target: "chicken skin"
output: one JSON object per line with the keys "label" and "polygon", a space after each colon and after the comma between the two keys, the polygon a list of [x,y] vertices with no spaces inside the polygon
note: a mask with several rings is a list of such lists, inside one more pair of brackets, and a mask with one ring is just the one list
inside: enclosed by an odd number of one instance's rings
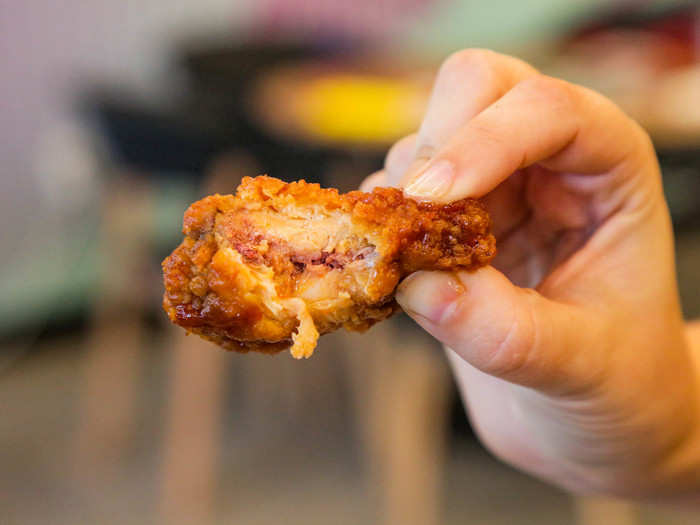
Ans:
{"label": "chicken skin", "polygon": [[172,322],[229,350],[274,353],[290,347],[294,358],[310,357],[320,335],[342,327],[361,332],[399,310],[393,292],[402,278],[418,270],[474,270],[489,263],[495,254],[495,240],[490,231],[490,219],[483,205],[471,198],[444,205],[413,201],[396,188],[376,188],[370,193],[355,191],[345,194],[302,181],[288,183],[266,176],[244,178],[235,195],[212,195],[192,204],[184,215],[183,242],[163,263],[165,290],[163,305]]}

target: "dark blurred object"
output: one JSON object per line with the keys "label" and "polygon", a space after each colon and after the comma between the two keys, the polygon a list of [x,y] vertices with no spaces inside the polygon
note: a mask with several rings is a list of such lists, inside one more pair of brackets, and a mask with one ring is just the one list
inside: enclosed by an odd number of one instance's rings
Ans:
{"label": "dark blurred object", "polygon": [[[224,138],[230,148],[243,149],[254,157],[264,172],[284,180],[305,179],[310,181],[330,183],[326,173],[337,171],[339,164],[357,166],[357,175],[348,186],[356,185],[367,174],[381,164],[383,153],[318,141],[310,141],[295,133],[279,133],[260,117],[260,113],[251,109],[257,99],[256,94],[269,76],[278,71],[301,71],[309,62],[332,64],[340,68],[355,61],[363,49],[341,41],[327,42],[312,45],[290,44],[253,44],[183,52],[182,63],[187,70],[190,90],[185,104],[187,113],[208,128],[215,130]],[[268,111],[278,114],[286,114],[295,100],[294,86],[289,86],[277,100],[264,100]]]}
{"label": "dark blurred object", "polygon": [[226,142],[222,136],[203,127],[182,116],[134,102],[114,94],[96,93],[88,96],[83,105],[87,111],[94,113],[106,140],[112,158],[112,162],[122,167],[130,168],[149,176],[155,176],[176,173],[183,174],[201,175],[212,157],[224,149]]}
{"label": "dark blurred object", "polygon": [[674,41],[678,44],[678,54],[666,58],[670,63],[675,62],[679,65],[691,63],[698,53],[696,41],[698,29],[698,1],[686,1],[681,3],[661,5],[654,3],[622,2],[622,5],[617,5],[596,13],[595,17],[580,25],[573,31],[565,42],[568,47],[577,43],[589,41],[603,35],[626,30],[640,30],[663,36]]}
{"label": "dark blurred object", "polygon": [[700,146],[696,149],[663,149],[658,152],[659,161],[662,169],[665,195],[668,201],[673,221],[674,229],[677,234],[700,231]]}
{"label": "dark blurred object", "polygon": [[258,76],[271,68],[281,65],[321,56],[329,57],[341,52],[335,49],[325,49],[295,43],[285,44],[260,43],[256,44],[235,45],[193,50],[184,48],[180,62],[188,75],[189,89],[186,104],[188,111],[196,119],[223,134],[231,133],[232,126],[239,125],[248,118],[243,101],[251,85]]}
{"label": "dark blurred object", "polygon": [[320,47],[292,43],[288,44],[257,44],[192,51],[188,50],[183,51],[182,63],[188,73],[189,90],[185,103],[185,111],[207,128],[216,131],[230,149],[242,149],[254,157],[264,172],[286,180],[301,178],[320,182],[327,157],[327,152],[315,147],[304,147],[275,139],[252,122],[246,107],[249,92],[259,76],[271,68],[319,56],[328,57],[343,52],[342,48]]}
{"label": "dark blurred object", "polygon": [[[363,54],[360,48],[350,49],[341,44],[318,46],[291,44],[253,44],[183,52],[181,62],[187,73],[188,89],[179,106],[168,111],[152,108],[102,93],[90,96],[90,105],[96,112],[116,162],[147,174],[184,174],[198,179],[213,160],[232,151],[242,152],[252,158],[261,171],[285,180],[303,179],[341,186],[342,190],[354,187],[368,174],[381,166],[384,153],[392,141],[417,126],[428,94],[432,74],[426,70],[388,68],[385,62]],[[303,99],[315,105],[299,118],[288,118]],[[372,105],[371,119],[361,116],[364,105]],[[327,127],[317,126],[321,119]]]}
{"label": "dark blurred object", "polygon": [[200,179],[207,168],[216,158],[233,150],[246,152],[259,161],[262,170],[283,178],[298,178],[302,176],[318,181],[327,157],[326,152],[314,147],[301,148],[272,138],[250,122],[245,106],[246,94],[261,72],[274,65],[320,54],[327,56],[331,51],[290,44],[286,45],[255,45],[194,52],[184,51],[182,62],[188,73],[189,87],[180,104],[169,108],[154,107],[124,94],[100,91],[87,94],[81,106],[95,117],[106,139],[113,164],[136,171],[147,177],[180,175]]}

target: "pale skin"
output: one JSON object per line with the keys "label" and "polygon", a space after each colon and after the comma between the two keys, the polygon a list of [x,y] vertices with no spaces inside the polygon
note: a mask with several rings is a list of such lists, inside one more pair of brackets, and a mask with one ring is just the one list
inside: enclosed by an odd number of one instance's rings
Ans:
{"label": "pale skin", "polygon": [[482,197],[492,215],[499,252],[492,265],[472,273],[416,272],[400,285],[396,299],[412,318],[444,344],[474,427],[484,444],[502,460],[568,490],[650,500],[700,500],[700,416],[698,362],[700,351],[700,323],[684,323],[678,297],[674,263],[672,230],[654,149],[647,134],[609,100],[590,90],[543,75],[521,60],[483,50],[466,50],[448,57],[439,71],[420,131],[398,142],[388,153],[384,169],[364,181],[363,190],[379,185],[401,186],[413,198],[447,202],[467,197]]}

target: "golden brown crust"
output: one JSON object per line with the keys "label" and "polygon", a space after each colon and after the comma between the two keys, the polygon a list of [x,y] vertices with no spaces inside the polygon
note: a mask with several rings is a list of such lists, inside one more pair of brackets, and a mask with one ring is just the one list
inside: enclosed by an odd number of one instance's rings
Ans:
{"label": "golden brown crust", "polygon": [[418,270],[475,269],[488,263],[495,254],[495,240],[491,234],[488,214],[479,202],[469,198],[445,206],[413,201],[394,188],[375,188],[371,194],[357,191],[345,194],[302,181],[288,183],[269,177],[244,178],[235,195],[212,195],[192,204],[184,215],[183,242],[163,263],[165,287],[164,308],[173,322],[230,350],[274,353],[294,344],[293,356],[310,356],[317,336],[342,327],[352,330],[364,330],[398,310],[393,293],[401,277]]}

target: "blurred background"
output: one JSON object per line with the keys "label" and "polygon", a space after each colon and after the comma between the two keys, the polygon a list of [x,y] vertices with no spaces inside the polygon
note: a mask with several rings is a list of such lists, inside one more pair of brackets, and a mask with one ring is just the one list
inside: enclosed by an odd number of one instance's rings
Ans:
{"label": "blurred background", "polygon": [[403,524],[687,524],[700,522],[699,514],[593,498],[575,498],[499,463],[482,449],[468,425],[438,344],[401,315],[361,336],[341,333],[325,336],[312,359],[298,363],[286,353],[274,356],[228,354],[169,325],[161,307],[160,261],[179,243],[182,214],[190,202],[212,192],[232,193],[242,176],[266,173],[288,180],[302,178],[349,190],[380,165],[390,143],[417,128],[436,69],[450,52],[467,47],[487,47],[522,57],[548,73],[595,88],[612,98],[648,129],[658,149],[677,236],[678,271],[686,316],[700,316],[700,9],[697,2],[573,0],[185,0],[0,1],[0,17],[0,246],[0,523]]}

